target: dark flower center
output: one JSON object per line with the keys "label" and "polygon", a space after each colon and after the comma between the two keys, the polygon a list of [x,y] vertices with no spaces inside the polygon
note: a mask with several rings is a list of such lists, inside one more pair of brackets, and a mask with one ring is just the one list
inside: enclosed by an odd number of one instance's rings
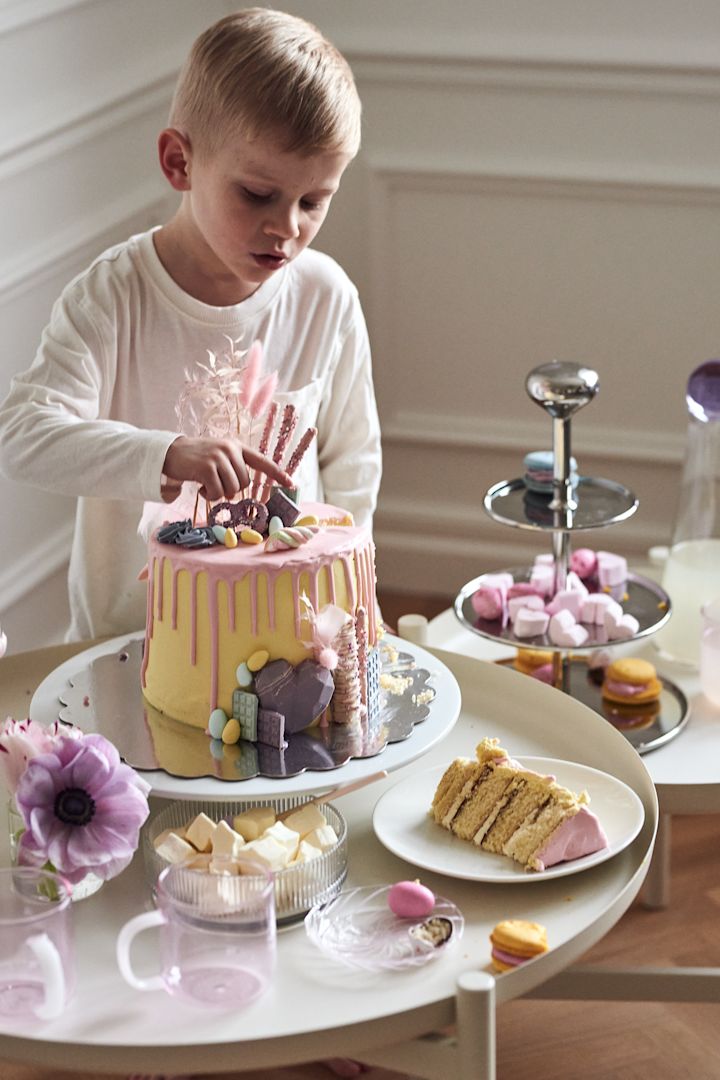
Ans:
{"label": "dark flower center", "polygon": [[84,789],[76,788],[68,788],[58,793],[55,800],[54,809],[55,814],[64,824],[85,826],[91,821],[95,813],[95,802]]}

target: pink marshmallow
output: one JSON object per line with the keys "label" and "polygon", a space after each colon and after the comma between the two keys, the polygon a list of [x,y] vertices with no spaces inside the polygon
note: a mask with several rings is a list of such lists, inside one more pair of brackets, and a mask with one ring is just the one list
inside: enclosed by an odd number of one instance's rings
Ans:
{"label": "pink marshmallow", "polygon": [[535,556],[534,561],[535,566],[547,566],[554,567],[554,557],[552,553],[542,553]]}
{"label": "pink marshmallow", "polygon": [[549,616],[545,611],[532,609],[527,607],[521,607],[516,614],[513,628],[515,636],[519,638],[529,638],[544,634],[547,629],[549,621]]}
{"label": "pink marshmallow", "polygon": [[499,572],[495,573],[484,573],[478,580],[478,587],[485,586],[499,588],[505,596],[509,589],[513,584],[513,577],[511,573],[507,572]]}
{"label": "pink marshmallow", "polygon": [[623,584],[627,578],[627,560],[623,557],[606,551],[597,551],[597,568],[598,580],[601,587],[611,587]]}
{"label": "pink marshmallow", "polygon": [[562,610],[566,610],[572,613],[574,623],[578,619],[582,600],[582,596],[579,592],[571,590],[561,590],[555,595],[546,608],[547,612],[553,616]]}
{"label": "pink marshmallow", "polygon": [[544,683],[552,685],[554,681],[554,673],[552,663],[547,663],[536,668],[529,674],[534,678]]}
{"label": "pink marshmallow", "polygon": [[570,567],[582,580],[590,577],[595,573],[597,566],[597,557],[594,551],[588,548],[579,548],[570,554]]}
{"label": "pink marshmallow", "polygon": [[534,593],[529,595],[512,597],[508,601],[508,610],[510,621],[514,623],[518,611],[523,609],[538,610],[543,611],[545,608],[543,598]]}
{"label": "pink marshmallow", "polygon": [[488,585],[481,585],[471,597],[471,602],[473,609],[479,618],[486,620],[506,619],[506,608],[503,591],[499,588]]}
{"label": "pink marshmallow", "polygon": [[550,618],[548,633],[551,641],[555,644],[562,647],[577,647],[585,643],[589,637],[588,632],[583,626],[576,622],[568,609],[562,609]]}
{"label": "pink marshmallow", "polygon": [[621,606],[606,593],[591,593],[582,601],[580,612],[580,622],[596,625],[604,625],[605,611],[612,607],[619,608]]}

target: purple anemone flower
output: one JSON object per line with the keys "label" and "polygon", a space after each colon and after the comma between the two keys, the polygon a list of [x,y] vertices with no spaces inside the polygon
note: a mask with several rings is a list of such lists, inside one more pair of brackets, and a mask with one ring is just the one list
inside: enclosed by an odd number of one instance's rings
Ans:
{"label": "purple anemone flower", "polygon": [[21,864],[41,866],[49,862],[73,883],[77,883],[90,871],[105,881],[119,874],[130,862],[138,844],[139,831],[149,812],[147,797],[150,786],[121,760],[115,747],[101,735],[92,734],[80,737],[60,736],[51,751],[39,755],[30,760],[18,783],[15,800],[26,827],[20,839],[18,858]]}

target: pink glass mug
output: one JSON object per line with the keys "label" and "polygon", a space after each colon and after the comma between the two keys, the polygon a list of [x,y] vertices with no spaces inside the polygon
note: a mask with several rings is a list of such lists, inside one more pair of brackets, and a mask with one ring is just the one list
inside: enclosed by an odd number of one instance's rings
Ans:
{"label": "pink glass mug", "polygon": [[[276,952],[276,931],[273,875],[263,864],[242,858],[231,860],[236,870],[231,874],[214,874],[178,865],[168,867],[159,876],[156,888],[157,909],[134,917],[121,929],[117,942],[117,960],[121,973],[130,986],[141,991],[163,990],[198,1005],[235,1010],[250,1003],[269,986],[274,972]],[[139,977],[133,969],[130,955],[133,939],[143,931],[155,927],[160,931],[161,973],[147,977]]]}
{"label": "pink glass mug", "polygon": [[0,1018],[12,1018],[14,1024],[53,1020],[62,1015],[75,986],[75,964],[70,885],[63,877],[53,872],[31,867],[0,868]]}

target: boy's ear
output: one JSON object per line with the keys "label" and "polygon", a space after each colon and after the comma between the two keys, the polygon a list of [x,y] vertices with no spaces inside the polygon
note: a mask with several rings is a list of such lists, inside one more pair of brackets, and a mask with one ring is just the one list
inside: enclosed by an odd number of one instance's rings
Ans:
{"label": "boy's ear", "polygon": [[173,188],[178,191],[185,191],[190,190],[191,147],[187,138],[175,128],[167,128],[162,131],[158,138],[158,151],[160,166],[165,176]]}

